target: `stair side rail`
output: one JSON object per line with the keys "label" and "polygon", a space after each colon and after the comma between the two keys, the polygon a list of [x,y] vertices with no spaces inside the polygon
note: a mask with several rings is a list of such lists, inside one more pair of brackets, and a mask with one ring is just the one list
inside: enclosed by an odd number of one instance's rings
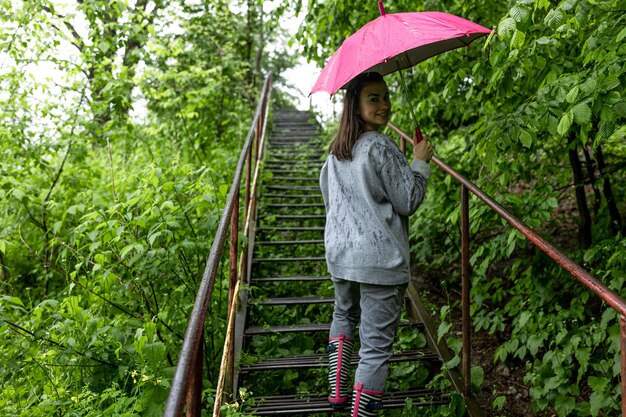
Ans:
{"label": "stair side rail", "polygon": [[266,127],[272,84],[272,77],[270,73],[264,81],[255,112],[236,167],[233,179],[208,257],[193,309],[190,315],[185,335],[164,412],[165,417],[180,417],[186,404],[186,417],[201,416],[202,375],[204,330],[208,307],[213,291],[215,279],[225,246],[227,236],[230,232],[230,265],[229,306],[233,302],[235,288],[232,284],[236,279],[236,268],[232,267],[237,264],[239,224],[240,190],[243,176],[245,170],[244,200],[245,216],[249,217],[250,209],[255,203],[255,194],[252,190],[251,171],[256,170],[260,160],[262,147],[260,146]]}
{"label": "stair side rail", "polygon": [[[462,350],[461,359],[462,395],[466,398],[471,398],[470,382],[471,354],[471,327],[470,306],[471,272],[469,250],[469,192],[474,194],[496,213],[526,237],[530,241],[559,264],[575,278],[587,287],[620,314],[621,379],[622,403],[622,417],[626,417],[626,301],[607,287],[520,220],[501,206],[481,189],[438,158],[433,156],[432,161],[445,172],[461,184],[461,288],[462,301],[461,305],[462,315]],[[389,121],[388,127],[401,136],[401,149],[405,150],[406,142],[412,144],[412,138],[395,125]],[[437,345],[437,334],[428,334],[429,341]]]}

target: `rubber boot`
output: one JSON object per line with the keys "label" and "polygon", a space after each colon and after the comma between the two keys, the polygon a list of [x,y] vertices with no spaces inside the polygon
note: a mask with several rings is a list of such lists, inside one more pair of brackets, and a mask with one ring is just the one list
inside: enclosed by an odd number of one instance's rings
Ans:
{"label": "rubber boot", "polygon": [[344,334],[340,334],[339,338],[329,338],[328,352],[329,354],[329,375],[330,393],[328,400],[333,408],[340,409],[348,406],[350,390],[350,382],[349,377],[350,367],[350,363],[353,351],[353,341],[346,338]]}
{"label": "rubber boot", "polygon": [[360,381],[354,388],[352,396],[352,407],[350,417],[373,417],[377,415],[378,411],[383,408],[382,398],[383,392],[376,392],[363,389],[363,385]]}

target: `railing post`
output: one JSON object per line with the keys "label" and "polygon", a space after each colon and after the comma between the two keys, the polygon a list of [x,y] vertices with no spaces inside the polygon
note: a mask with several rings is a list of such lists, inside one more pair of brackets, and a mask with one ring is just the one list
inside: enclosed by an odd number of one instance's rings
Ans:
{"label": "railing post", "polygon": [[244,200],[245,206],[244,219],[246,219],[248,215],[248,210],[249,210],[251,182],[252,174],[251,175],[252,169],[251,163],[252,157],[252,153],[253,151],[251,146],[247,152],[245,169],[246,173],[245,182],[245,189],[244,193],[245,197],[245,202]]}
{"label": "railing post", "polygon": [[[229,299],[228,306],[231,306],[234,301],[234,292],[237,280],[238,255],[239,251],[238,241],[239,231],[239,220],[240,194],[239,190],[235,190],[233,209],[231,216],[230,239],[230,246],[229,285]],[[234,361],[234,351],[231,349],[228,356],[227,367],[225,374],[225,381],[224,385],[227,389],[226,395],[229,400],[231,395],[235,395],[232,392]],[[234,332],[231,336],[231,346],[233,345],[234,339]]]}
{"label": "railing post", "polygon": [[621,357],[621,380],[622,402],[622,417],[626,417],[626,316],[622,315],[620,317],[620,335]]}
{"label": "railing post", "polygon": [[470,286],[471,288],[470,275],[469,244],[469,205],[468,190],[463,184],[461,187],[461,243],[462,247],[461,254],[462,268],[461,272],[462,278],[462,336],[463,340],[462,351],[462,364],[463,392],[464,396],[469,398],[471,394],[471,329],[470,306]]}
{"label": "railing post", "polygon": [[239,193],[237,190],[234,195],[234,199],[233,210],[231,215],[230,238],[230,251],[229,280],[229,297],[228,306],[232,304],[233,293],[237,277],[237,265],[238,245],[239,223]]}
{"label": "railing post", "polygon": [[189,387],[186,397],[186,417],[201,417],[202,381],[203,359],[203,350],[204,332],[202,329],[201,333],[200,342],[197,354],[193,362]]}

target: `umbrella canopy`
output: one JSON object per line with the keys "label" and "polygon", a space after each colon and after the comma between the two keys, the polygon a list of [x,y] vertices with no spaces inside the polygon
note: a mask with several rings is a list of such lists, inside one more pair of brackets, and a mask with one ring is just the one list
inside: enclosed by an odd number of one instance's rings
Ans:
{"label": "umbrella canopy", "polygon": [[441,12],[421,12],[386,14],[379,0],[381,16],[368,23],[344,41],[340,48],[331,57],[318,78],[311,92],[325,91],[332,95],[357,75],[366,71],[374,71],[384,75],[409,67],[438,54],[457,48],[468,45],[476,39],[491,34],[491,30],[461,17]]}

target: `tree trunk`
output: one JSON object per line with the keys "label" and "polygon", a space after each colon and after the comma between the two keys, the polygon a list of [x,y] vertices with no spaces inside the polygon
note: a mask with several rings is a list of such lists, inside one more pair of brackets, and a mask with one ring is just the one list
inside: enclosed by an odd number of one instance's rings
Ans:
{"label": "tree trunk", "polygon": [[3,253],[0,250],[0,275],[1,279],[0,284],[0,289],[4,289],[8,284],[9,278],[10,278],[8,269],[5,262]]}
{"label": "tree trunk", "polygon": [[601,147],[598,146],[595,152],[600,174],[604,177],[603,182],[603,190],[610,216],[610,227],[611,233],[615,236],[621,233],[623,237],[626,233],[626,227],[624,227],[612,190],[609,176],[604,176],[605,161]]}
{"label": "tree trunk", "polygon": [[584,180],[582,168],[577,150],[577,146],[575,142],[575,137],[573,133],[571,133],[568,138],[569,147],[568,152],[570,162],[573,172],[575,187],[576,199],[580,217],[579,230],[579,243],[581,247],[585,249],[590,247],[592,242],[591,217],[587,203],[584,187]]}
{"label": "tree trunk", "polygon": [[599,212],[601,204],[602,196],[596,184],[595,167],[594,162],[589,153],[589,151],[586,146],[582,146],[583,152],[585,159],[585,165],[586,167],[588,180],[592,187],[594,194],[593,215],[597,222]]}

